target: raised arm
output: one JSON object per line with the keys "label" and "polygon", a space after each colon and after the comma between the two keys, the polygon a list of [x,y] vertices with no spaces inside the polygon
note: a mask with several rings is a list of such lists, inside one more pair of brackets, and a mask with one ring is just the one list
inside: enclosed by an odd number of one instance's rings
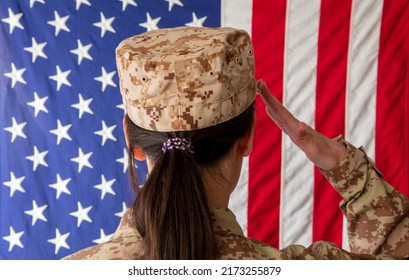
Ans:
{"label": "raised arm", "polygon": [[291,139],[321,171],[338,192],[344,199],[340,207],[348,220],[348,234],[351,252],[362,254],[384,254],[400,258],[409,258],[409,200],[402,194],[391,186],[383,179],[382,175],[375,167],[372,160],[368,157],[362,148],[358,149],[341,138],[329,139],[297,119],[271,94],[264,82],[259,81],[258,86],[260,94],[266,105],[266,111],[270,117]]}

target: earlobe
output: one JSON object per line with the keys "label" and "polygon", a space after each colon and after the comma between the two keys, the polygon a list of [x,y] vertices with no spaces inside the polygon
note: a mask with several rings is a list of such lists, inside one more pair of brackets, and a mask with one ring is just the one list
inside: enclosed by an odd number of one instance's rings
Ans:
{"label": "earlobe", "polygon": [[140,148],[135,148],[137,147],[133,148],[133,154],[134,158],[138,160],[138,161],[142,161],[146,160],[146,155],[144,151]]}
{"label": "earlobe", "polygon": [[245,157],[249,156],[251,153],[253,148],[254,132],[254,125],[253,125],[249,132],[240,140],[241,152],[242,156]]}
{"label": "earlobe", "polygon": [[[133,157],[139,161],[143,161],[146,160],[146,155],[144,151],[141,148],[135,147],[133,149],[132,147]],[[123,125],[124,133],[126,144],[126,145],[129,149],[129,141],[127,135],[126,115],[123,120]]]}

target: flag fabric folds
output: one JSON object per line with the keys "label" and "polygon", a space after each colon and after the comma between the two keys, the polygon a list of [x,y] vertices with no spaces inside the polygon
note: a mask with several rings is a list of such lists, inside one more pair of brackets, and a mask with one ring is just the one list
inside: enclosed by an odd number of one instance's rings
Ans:
{"label": "flag fabric folds", "polygon": [[[0,1],[0,259],[59,259],[82,248],[108,240],[117,227],[124,209],[132,205],[134,194],[128,181],[127,153],[122,128],[123,109],[114,54],[116,44],[129,36],[152,29],[179,26],[231,26],[246,29],[253,38],[256,61],[256,78],[264,80],[274,94],[299,118],[329,137],[342,135],[353,144],[365,148],[387,180],[408,196],[409,92],[409,9],[407,1],[275,0],[271,1],[253,0],[190,1],[182,0],[75,0],[61,1],[39,0]],[[244,161],[241,179],[229,203],[247,235],[279,248],[294,244],[308,245],[316,240],[328,240],[348,249],[344,219],[339,208],[341,198],[322,177],[319,172],[265,114],[263,102],[256,100],[257,118],[253,153]],[[138,176],[142,185],[147,172],[145,162],[138,162]]]}
{"label": "flag fabric folds", "polygon": [[[408,70],[409,9],[407,1],[377,1],[288,0],[262,1],[254,0],[252,11],[252,34],[254,42],[258,78],[264,79],[272,91],[294,115],[329,137],[335,137],[341,134],[352,144],[364,147],[388,181],[405,194],[409,194],[408,179],[408,137],[409,103]],[[255,139],[255,149],[249,161],[248,234],[280,248],[293,244],[307,245],[316,240],[328,240],[348,249],[344,220],[338,206],[341,199],[300,151],[276,128],[272,126],[264,111],[263,105],[259,103]]]}

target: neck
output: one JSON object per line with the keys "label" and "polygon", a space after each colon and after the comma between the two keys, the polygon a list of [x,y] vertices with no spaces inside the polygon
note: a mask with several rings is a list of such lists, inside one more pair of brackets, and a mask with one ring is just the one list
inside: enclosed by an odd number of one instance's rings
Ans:
{"label": "neck", "polygon": [[221,179],[217,181],[210,182],[206,179],[205,182],[206,194],[209,205],[210,205],[216,208],[227,208],[228,206],[232,187],[226,182],[221,181]]}
{"label": "neck", "polygon": [[205,186],[208,203],[216,208],[227,208],[229,203],[230,196],[237,184],[239,179],[242,165],[243,157],[234,151],[237,149],[233,149],[229,153],[216,167],[208,168],[202,170],[203,177],[203,181]]}

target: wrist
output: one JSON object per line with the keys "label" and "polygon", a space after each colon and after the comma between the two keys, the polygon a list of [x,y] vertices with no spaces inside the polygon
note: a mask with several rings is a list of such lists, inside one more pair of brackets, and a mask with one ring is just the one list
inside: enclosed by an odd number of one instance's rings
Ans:
{"label": "wrist", "polygon": [[334,144],[335,157],[336,161],[334,168],[340,166],[341,162],[343,162],[347,155],[347,147],[344,141],[339,141],[338,138],[334,141],[335,146]]}

